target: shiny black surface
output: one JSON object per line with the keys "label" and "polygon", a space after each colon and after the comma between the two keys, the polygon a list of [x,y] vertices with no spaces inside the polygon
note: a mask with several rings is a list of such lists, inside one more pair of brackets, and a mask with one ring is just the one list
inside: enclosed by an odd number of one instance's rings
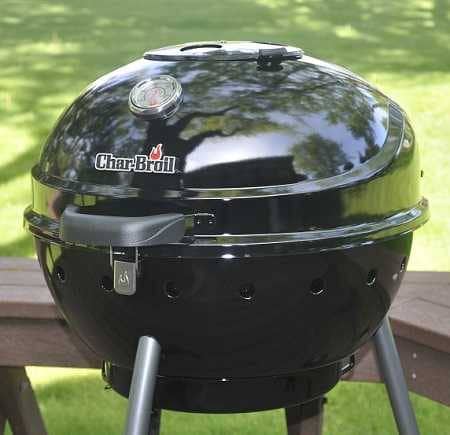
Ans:
{"label": "shiny black surface", "polygon": [[[282,63],[282,69],[277,71],[260,70],[254,62],[214,62],[190,61],[170,62],[139,60],[100,79],[88,88],[62,116],[44,148],[39,169],[40,174],[87,185],[134,187],[147,191],[196,189],[201,188],[237,188],[287,185],[323,179],[345,173],[361,166],[380,152],[387,138],[389,119],[388,99],[365,83],[331,68],[301,60],[289,60]],[[168,120],[144,121],[133,116],[128,109],[128,97],[131,90],[140,80],[166,73],[176,78],[182,85],[184,100],[177,113]],[[152,146],[163,143],[164,154],[177,156],[177,175],[158,175],[97,171],[94,167],[95,153],[110,152],[122,157],[132,157],[137,154],[148,154]]]}
{"label": "shiny black surface", "polygon": [[[102,358],[121,366],[131,367],[138,338],[146,334],[154,336],[162,345],[163,354],[159,373],[166,376],[205,377],[252,377],[287,374],[336,362],[351,353],[369,339],[386,313],[402,279],[401,264],[409,256],[412,234],[399,238],[358,248],[312,254],[273,257],[202,259],[141,257],[137,293],[131,297],[119,295],[104,286],[111,272],[109,255],[93,249],[67,248],[38,241],[38,256],[55,300],[70,324]],[[371,271],[376,271],[377,278],[373,286],[366,284]],[[64,270],[65,281],[61,282],[57,273],[59,267]],[[129,260],[133,258],[134,252],[128,252]],[[245,299],[247,294],[254,294],[253,298]]]}
{"label": "shiny black surface", "polygon": [[[421,170],[414,133],[404,112],[393,101],[348,71],[310,57],[261,62],[259,45],[248,60],[235,60],[231,49],[226,61],[212,60],[223,47],[188,47],[183,58],[140,59],[95,81],[63,114],[44,147],[40,163],[33,168],[33,204],[25,211],[25,224],[36,238],[38,257],[55,301],[74,330],[104,359],[120,372],[121,381],[110,383],[124,395],[139,336],[152,335],[162,344],[158,399],[162,408],[219,412],[285,406],[307,400],[330,389],[337,380],[340,361],[364,344],[372,335],[387,312],[401,282],[411,247],[412,232],[428,219],[428,202],[420,196],[419,182]],[[171,213],[186,215],[205,214],[209,218],[196,220],[180,242],[138,249],[65,243],[61,238],[60,217],[69,204],[77,206],[84,213],[108,217],[139,217]],[[171,118],[147,121],[133,116],[128,107],[128,95],[137,82],[161,74],[171,75],[182,84],[184,100]],[[133,160],[135,154],[146,155],[160,143],[165,156],[175,157],[175,174],[95,170],[96,153],[108,153]],[[138,256],[137,292],[129,297],[113,291],[111,260],[133,261]],[[247,404],[230,402],[238,394]],[[265,386],[269,390],[265,398],[259,397]]]}
{"label": "shiny black surface", "polygon": [[[163,190],[130,187],[98,185],[61,179],[41,173],[37,166],[33,171],[33,203],[25,218],[35,234],[49,233],[58,239],[59,217],[68,203],[80,206],[96,206],[96,211],[116,215],[142,216],[161,213],[209,213],[215,216],[213,225],[196,226],[194,233],[199,236],[212,235],[218,243],[235,244],[237,240],[229,240],[228,234],[233,238],[239,235],[258,234],[266,235],[275,241],[280,240],[279,234],[288,233],[285,239],[293,241],[298,237],[289,233],[322,231],[347,227],[349,234],[357,235],[362,225],[377,228],[381,225],[386,231],[381,236],[386,237],[411,231],[423,224],[428,218],[428,204],[421,198],[419,185],[420,167],[418,150],[413,131],[406,118],[403,127],[396,135],[400,138],[400,146],[392,157],[391,163],[374,176],[358,181],[348,178],[350,172],[369,167],[375,158],[341,176],[346,178],[349,183],[341,186],[336,183],[339,176],[287,185],[246,189],[205,189]],[[355,246],[380,237],[373,234],[368,234],[343,242]],[[210,255],[204,250],[200,253],[191,249],[194,245],[186,245],[182,255]],[[314,183],[306,191],[302,190],[307,183]],[[251,244],[251,240],[245,239],[239,243]],[[390,123],[390,130],[396,121],[395,116]],[[297,245],[293,251],[298,251],[302,247]],[[409,215],[414,217],[405,219]]]}
{"label": "shiny black surface", "polygon": [[[305,56],[300,60],[283,61],[280,71],[259,71],[254,62],[175,61],[163,62],[140,60],[99,79],[63,115],[44,148],[40,164],[33,169],[33,204],[25,217],[33,233],[58,239],[59,217],[68,204],[95,207],[95,213],[135,216],[177,212],[185,214],[206,213],[214,215],[213,224],[194,227],[193,236],[180,250],[163,247],[164,255],[203,256],[220,256],[222,250],[212,250],[211,245],[249,245],[247,250],[238,249],[236,255],[259,255],[295,253],[305,248],[297,243],[317,233],[334,240],[331,246],[316,245],[316,249],[345,245],[354,246],[412,231],[428,219],[428,204],[421,198],[419,189],[420,165],[413,130],[400,108],[360,79],[341,69]],[[149,122],[133,117],[127,106],[128,93],[135,83],[156,73],[172,73],[183,85],[185,99],[180,110],[172,119]],[[163,143],[164,153],[177,157],[177,173],[169,175],[94,170],[96,152],[109,152],[125,157],[147,152],[158,143]],[[283,247],[255,247],[268,242],[286,242]],[[329,229],[343,235],[338,241]],[[210,248],[198,251],[199,244]]]}
{"label": "shiny black surface", "polygon": [[[333,388],[341,376],[341,362],[332,365],[283,376],[275,376],[255,378],[234,378],[206,379],[158,376],[154,400],[154,408],[190,412],[217,413],[250,412],[289,407],[308,401],[323,395]],[[104,380],[116,391],[123,396],[128,397],[131,378],[131,370],[122,368],[105,362],[103,370]]]}

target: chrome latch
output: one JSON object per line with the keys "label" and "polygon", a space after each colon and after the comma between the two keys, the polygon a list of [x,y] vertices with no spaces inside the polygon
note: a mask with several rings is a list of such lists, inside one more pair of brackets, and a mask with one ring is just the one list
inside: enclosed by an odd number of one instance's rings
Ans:
{"label": "chrome latch", "polygon": [[139,269],[139,254],[137,246],[135,249],[135,257],[134,261],[115,260],[114,256],[118,253],[114,252],[112,247],[110,247],[110,263],[113,270],[113,275],[114,289],[118,294],[130,296],[136,292],[137,282],[137,277]]}
{"label": "chrome latch", "polygon": [[350,356],[349,357],[346,363],[341,366],[341,376],[343,376],[352,370],[354,370],[353,369],[355,365],[355,356],[354,354]]}

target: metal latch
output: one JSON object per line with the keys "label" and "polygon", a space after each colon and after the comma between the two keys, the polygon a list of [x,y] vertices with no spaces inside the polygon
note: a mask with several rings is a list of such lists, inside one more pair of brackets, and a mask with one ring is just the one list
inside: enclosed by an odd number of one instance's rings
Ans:
{"label": "metal latch", "polygon": [[297,50],[293,52],[288,50],[284,47],[278,47],[276,48],[272,48],[260,49],[258,54],[257,63],[260,68],[266,70],[277,70],[281,69],[280,63],[284,60],[292,60],[301,58],[303,54],[302,50]]}
{"label": "metal latch", "polygon": [[286,54],[287,56],[287,50],[283,47],[279,47],[281,48],[260,49],[259,51],[258,62],[266,63],[269,62],[281,62],[281,61]]}
{"label": "metal latch", "polygon": [[[208,232],[215,224],[215,216],[210,213],[195,213],[188,215],[176,214],[156,215],[148,217],[139,217],[134,226],[137,230],[136,234],[125,233],[127,228],[122,218],[121,224],[118,228],[115,240],[119,243],[124,242],[128,243],[125,247],[114,250],[112,246],[109,247],[110,253],[110,265],[113,271],[113,277],[114,291],[119,294],[129,296],[135,294],[137,289],[137,279],[139,275],[139,246],[143,247],[180,242],[185,236],[189,238],[185,231],[192,232],[195,226],[195,231]],[[130,250],[134,250],[134,261],[129,257]],[[111,217],[111,221],[117,223],[117,220]],[[133,244],[138,246],[132,246],[129,239],[133,240]],[[142,228],[146,231],[137,231]],[[153,217],[153,225],[150,224]],[[126,218],[130,220],[133,218]]]}
{"label": "metal latch", "polygon": [[112,247],[110,247],[110,263],[113,270],[113,275],[114,289],[118,294],[125,295],[131,295],[135,294],[137,285],[137,277],[139,269],[139,254],[137,246],[135,249],[135,261],[126,261],[113,259],[115,254]]}
{"label": "metal latch", "polygon": [[354,354],[349,357],[347,362],[343,365],[341,367],[341,376],[345,375],[353,369],[355,365],[355,356]]}

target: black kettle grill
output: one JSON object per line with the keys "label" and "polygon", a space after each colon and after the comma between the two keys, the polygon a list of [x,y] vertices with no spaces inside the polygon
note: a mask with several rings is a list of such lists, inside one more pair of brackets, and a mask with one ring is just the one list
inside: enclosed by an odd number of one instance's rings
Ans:
{"label": "black kettle grill", "polygon": [[139,337],[152,336],[162,352],[155,361],[156,386],[154,408],[204,412],[240,412],[293,406],[321,396],[334,386],[348,366],[351,355],[374,335],[385,317],[405,273],[412,242],[412,232],[426,221],[429,207],[418,191],[421,172],[413,130],[401,107],[350,71],[308,56],[296,47],[263,43],[222,41],[186,44],[149,51],[141,58],[95,81],[64,112],[44,146],[40,161],[32,170],[33,203],[25,212],[26,225],[35,238],[39,260],[53,296],[70,325],[105,362],[104,376],[117,392],[128,395]]}

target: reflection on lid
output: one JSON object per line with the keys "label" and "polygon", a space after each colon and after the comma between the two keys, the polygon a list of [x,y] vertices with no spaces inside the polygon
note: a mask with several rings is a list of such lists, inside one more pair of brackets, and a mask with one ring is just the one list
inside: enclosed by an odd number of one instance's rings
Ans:
{"label": "reflection on lid", "polygon": [[290,155],[290,150],[295,142],[295,137],[290,135],[285,134],[281,135],[276,133],[262,133],[249,136],[239,134],[231,137],[217,138],[210,138],[206,140],[197,147],[187,156],[184,170],[186,174],[212,165],[225,164],[249,160],[264,159]]}
{"label": "reflection on lid", "polygon": [[[297,60],[284,62],[281,70],[271,72],[261,71],[253,62],[160,62],[141,60],[125,71],[120,70],[90,90],[67,111],[50,137],[41,159],[42,169],[53,176],[89,184],[130,186],[144,189],[221,188],[261,187],[271,185],[283,185],[326,178],[354,169],[379,153],[387,137],[388,121],[388,100],[381,94],[355,79],[341,76],[339,71]],[[170,75],[180,82],[185,91],[183,103],[172,118],[144,121],[130,114],[127,101],[130,90],[139,82],[154,75]],[[177,157],[177,173],[173,175],[150,176],[136,173],[96,171],[94,165],[96,152],[112,152],[115,156],[131,157],[137,154],[147,154],[159,143],[163,144],[165,153]]]}

